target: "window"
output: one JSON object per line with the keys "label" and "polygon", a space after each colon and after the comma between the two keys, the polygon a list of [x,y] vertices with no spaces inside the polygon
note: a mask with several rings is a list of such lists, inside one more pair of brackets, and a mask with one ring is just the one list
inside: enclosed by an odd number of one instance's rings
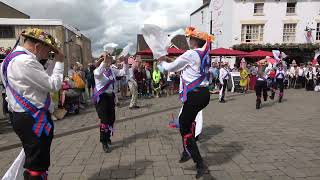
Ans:
{"label": "window", "polygon": [[320,41],[320,23],[317,23],[316,34],[316,40],[319,41]]}
{"label": "window", "polygon": [[241,36],[241,42],[261,42],[263,41],[264,29],[264,25],[262,24],[253,24],[251,25],[242,25]]}
{"label": "window", "polygon": [[201,21],[203,25],[204,23],[204,13],[205,12],[201,11],[201,19],[202,17]]}
{"label": "window", "polygon": [[294,3],[287,3],[287,7],[286,12],[288,14],[295,14],[296,12],[296,2],[292,2]]}
{"label": "window", "polygon": [[263,14],[264,4],[265,3],[255,3],[254,6],[254,14]]}
{"label": "window", "polygon": [[296,28],[296,24],[284,24],[283,35],[283,42],[286,43],[291,43],[295,42]]}
{"label": "window", "polygon": [[13,26],[0,26],[0,38],[15,38],[15,31]]}

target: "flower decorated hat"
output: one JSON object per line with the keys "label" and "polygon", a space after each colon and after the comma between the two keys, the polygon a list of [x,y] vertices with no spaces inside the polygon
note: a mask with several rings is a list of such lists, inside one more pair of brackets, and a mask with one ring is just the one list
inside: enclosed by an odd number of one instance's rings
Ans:
{"label": "flower decorated hat", "polygon": [[27,37],[32,38],[41,42],[50,47],[55,53],[59,53],[60,51],[60,44],[54,37],[43,30],[42,29],[34,28],[29,28],[25,30],[24,30],[21,35],[25,37]]}
{"label": "flower decorated hat", "polygon": [[194,27],[188,27],[187,29],[186,27],[185,35],[188,37],[192,37],[197,38],[202,40],[211,42],[215,40],[213,39],[215,39],[213,35],[207,34],[209,33],[197,31]]}

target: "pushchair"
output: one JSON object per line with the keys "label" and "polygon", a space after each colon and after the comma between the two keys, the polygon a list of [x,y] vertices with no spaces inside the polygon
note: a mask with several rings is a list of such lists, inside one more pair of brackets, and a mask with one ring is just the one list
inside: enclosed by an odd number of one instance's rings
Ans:
{"label": "pushchair", "polygon": [[74,87],[74,84],[72,80],[65,80],[63,83],[62,89],[60,93],[61,97],[61,105],[67,112],[67,114],[79,114],[80,110],[80,103],[81,89],[78,89]]}

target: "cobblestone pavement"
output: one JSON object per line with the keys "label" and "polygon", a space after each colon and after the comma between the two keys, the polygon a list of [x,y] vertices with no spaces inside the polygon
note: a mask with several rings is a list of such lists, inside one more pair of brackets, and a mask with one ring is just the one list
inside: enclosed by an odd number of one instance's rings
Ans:
{"label": "cobblestone pavement", "polygon": [[[320,93],[306,92],[302,90],[289,90],[285,96],[284,102],[280,104],[275,101],[270,101],[264,104],[262,110],[255,110],[255,94],[239,95],[228,95],[227,104],[219,104],[216,99],[216,95],[212,96],[212,101],[204,112],[204,130],[199,143],[200,150],[210,170],[203,179],[229,179],[233,180],[252,179],[262,180],[267,179],[283,180],[290,179],[320,180]],[[62,179],[68,180],[101,179],[128,179],[163,180],[195,179],[194,164],[190,161],[184,164],[178,164],[179,155],[181,151],[181,138],[177,130],[167,128],[168,120],[171,113],[177,114],[180,106],[176,96],[166,98],[147,100],[140,102],[145,107],[140,110],[130,111],[127,107],[119,108],[117,112],[116,131],[113,140],[113,151],[109,154],[103,153],[99,140],[98,131],[96,127],[97,117],[93,109],[88,109],[86,113],[56,122],[56,135],[52,148],[52,164],[49,174],[49,180]],[[0,134],[0,177],[2,176],[19,152],[21,147],[15,148],[9,146],[17,142],[15,135],[10,131],[4,134]]]}

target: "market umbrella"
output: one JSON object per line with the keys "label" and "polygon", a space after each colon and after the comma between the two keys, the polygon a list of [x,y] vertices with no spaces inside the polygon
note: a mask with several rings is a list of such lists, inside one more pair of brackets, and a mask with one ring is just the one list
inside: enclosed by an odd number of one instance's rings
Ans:
{"label": "market umbrella", "polygon": [[268,57],[267,62],[272,64],[276,64],[277,60],[273,58],[269,58]]}
{"label": "market umbrella", "polygon": [[209,52],[211,56],[244,56],[248,54],[247,52],[236,50],[229,49],[223,48],[219,48],[212,50]]}
{"label": "market umbrella", "polygon": [[265,57],[270,56],[268,57],[273,57],[273,53],[268,51],[256,50],[258,51],[255,51],[251,52],[244,56],[247,57]]}

